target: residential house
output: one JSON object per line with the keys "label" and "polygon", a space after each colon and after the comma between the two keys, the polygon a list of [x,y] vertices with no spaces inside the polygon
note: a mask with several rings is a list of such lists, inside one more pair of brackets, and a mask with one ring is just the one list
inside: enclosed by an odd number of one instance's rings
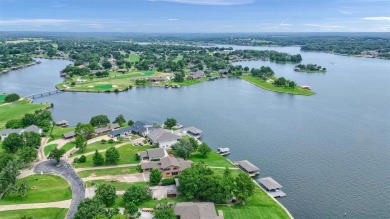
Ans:
{"label": "residential house", "polygon": [[149,150],[139,152],[138,154],[141,161],[147,160],[150,161],[154,161],[159,160],[164,157],[167,157],[168,155],[168,154],[165,149],[161,148],[158,148],[154,149],[147,149]]}
{"label": "residential house", "polygon": [[62,127],[66,127],[70,124],[67,123],[69,122],[65,120],[61,120],[54,123],[57,124],[55,125]]}
{"label": "residential house", "polygon": [[98,135],[99,135],[110,132],[110,131],[120,128],[120,125],[116,123],[111,123],[113,124],[109,124],[106,126],[98,128],[95,129],[95,134]]}
{"label": "residential house", "polygon": [[74,138],[76,134],[75,135],[75,131],[71,131],[66,133],[65,133],[62,135],[64,139],[69,139]]}
{"label": "residential house", "polygon": [[32,125],[24,129],[5,129],[0,131],[1,141],[2,141],[7,138],[10,134],[15,133],[20,135],[21,134],[25,132],[34,132],[40,135],[44,134],[43,133],[43,130],[40,128],[34,125]]}
{"label": "residential house", "polygon": [[159,129],[155,129],[149,132],[146,136],[151,140],[152,144],[157,145],[162,148],[169,148],[173,145],[177,143],[180,138],[180,136],[176,134],[173,133],[173,131],[166,130],[161,128],[157,128]]}
{"label": "residential house", "polygon": [[218,216],[215,207],[214,203],[210,202],[181,202],[176,204],[174,208],[174,212],[177,218],[180,219],[224,219],[223,215]]}
{"label": "residential house", "polygon": [[139,135],[143,136],[147,134],[152,130],[156,129],[156,128],[153,124],[145,122],[138,121],[136,122],[135,122],[133,126],[130,126],[110,131],[109,135],[110,137],[114,137],[119,136],[124,137],[127,135],[125,134],[135,133]]}
{"label": "residential house", "polygon": [[162,173],[164,178],[170,178],[179,175],[183,170],[188,168],[191,167],[191,166],[193,162],[191,161],[187,161],[181,158],[177,158],[172,156],[166,156],[157,161],[142,162],[140,166],[143,171],[150,171],[154,169],[159,169]]}
{"label": "residential house", "polygon": [[200,79],[205,77],[205,73],[203,71],[199,70],[198,71],[194,71],[190,72],[188,78],[191,79]]}

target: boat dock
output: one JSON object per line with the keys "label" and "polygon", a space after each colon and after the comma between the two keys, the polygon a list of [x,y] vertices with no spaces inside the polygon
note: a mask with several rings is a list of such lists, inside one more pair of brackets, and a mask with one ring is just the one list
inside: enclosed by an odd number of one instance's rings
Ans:
{"label": "boat dock", "polygon": [[270,177],[266,177],[257,180],[260,184],[266,191],[269,194],[273,197],[275,198],[280,197],[285,197],[286,195],[283,191],[279,190],[283,187],[281,185],[272,178]]}
{"label": "boat dock", "polygon": [[258,175],[259,175],[259,171],[260,171],[258,167],[257,167],[247,160],[245,160],[236,162],[235,163],[238,167],[249,175],[249,176],[254,177]]}

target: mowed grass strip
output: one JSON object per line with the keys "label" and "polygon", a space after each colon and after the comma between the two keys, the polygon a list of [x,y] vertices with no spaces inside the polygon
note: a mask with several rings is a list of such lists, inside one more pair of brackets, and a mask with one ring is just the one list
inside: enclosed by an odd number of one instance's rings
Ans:
{"label": "mowed grass strip", "polygon": [[118,144],[123,143],[121,142],[107,143],[103,144],[100,142],[94,142],[96,143],[88,144],[86,148],[83,152],[79,151],[79,150],[74,153],[73,153],[71,157],[76,156],[90,152],[97,150],[100,150],[109,148]]}
{"label": "mowed grass strip", "polygon": [[6,128],[5,127],[5,125],[7,121],[15,119],[21,119],[25,114],[29,113],[33,113],[37,110],[46,108],[50,106],[49,104],[32,104],[27,100],[22,100],[18,101],[8,105],[0,106],[0,129]]}
{"label": "mowed grass strip", "polygon": [[4,211],[0,211],[0,218],[5,219],[19,219],[24,217],[27,218],[48,219],[56,219],[65,218],[68,211],[68,209],[58,208],[44,208],[40,209],[34,209],[20,210]]}
{"label": "mowed grass strip", "polygon": [[44,153],[46,157],[47,157],[52,150],[57,147],[57,144],[49,144],[51,145],[47,145],[44,149]]}
{"label": "mowed grass strip", "polygon": [[[136,164],[140,162],[136,159],[136,154],[137,152],[146,150],[152,148],[148,146],[134,146],[130,144],[127,145],[124,145],[118,148],[119,153],[120,155],[120,159],[117,164],[119,165],[122,164]],[[93,163],[93,154],[87,156],[87,160],[85,163],[81,163],[73,164],[75,168],[91,167],[95,166]],[[105,152],[101,153],[102,154],[104,158],[105,156]]]}
{"label": "mowed grass strip", "polygon": [[121,175],[137,173],[138,172],[136,167],[124,167],[120,168],[113,168],[105,169],[87,170],[76,173],[78,174],[80,178],[85,178],[91,176],[102,176],[117,175]]}
{"label": "mowed grass strip", "polygon": [[66,143],[63,147],[62,145],[61,149],[64,149],[66,152],[76,147],[76,144],[73,142],[70,142]]}
{"label": "mowed grass strip", "polygon": [[201,154],[197,152],[193,154],[192,155],[189,159],[190,160],[191,160],[194,162],[203,162],[206,166],[225,167],[236,167],[224,157],[220,155],[214,151],[213,151],[209,153],[207,157],[202,156]]}
{"label": "mowed grass strip", "polygon": [[72,192],[68,182],[64,179],[58,176],[45,174],[41,175],[36,174],[19,180],[17,181],[23,180],[27,180],[29,184],[30,189],[27,196],[21,200],[19,197],[8,194],[3,197],[0,201],[0,205],[26,204],[31,203],[39,203],[54,202],[59,201],[68,200],[72,198]]}
{"label": "mowed grass strip", "polygon": [[301,89],[299,86],[297,86],[293,89],[288,87],[279,86],[275,86],[274,84],[269,83],[265,81],[260,78],[247,75],[243,76],[241,76],[242,79],[251,83],[257,86],[267,90],[283,93],[286,93],[298,95],[305,95],[307,96],[315,94],[316,93],[310,90]]}
{"label": "mowed grass strip", "polygon": [[146,187],[150,186],[148,182],[136,182],[130,183],[113,181],[105,180],[94,180],[92,181],[88,181],[84,184],[86,184],[86,187],[98,186],[100,184],[105,183],[103,184],[108,184],[113,185],[116,189],[118,191],[124,191],[128,189],[130,185],[138,185]]}
{"label": "mowed grass strip", "polygon": [[278,204],[261,189],[256,185],[254,194],[246,201],[245,205],[238,204],[232,207],[219,205],[216,205],[217,210],[222,210],[225,218],[226,219],[244,218],[249,219],[280,219],[289,218],[288,214]]}

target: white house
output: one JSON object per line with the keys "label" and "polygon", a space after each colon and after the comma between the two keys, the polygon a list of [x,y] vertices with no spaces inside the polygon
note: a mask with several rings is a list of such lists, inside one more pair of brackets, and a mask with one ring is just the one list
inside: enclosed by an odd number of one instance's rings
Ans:
{"label": "white house", "polygon": [[20,135],[21,134],[24,132],[34,132],[40,135],[42,135],[43,131],[42,129],[34,125],[32,125],[24,129],[5,129],[0,131],[1,141],[4,141],[10,134],[15,133]]}
{"label": "white house", "polygon": [[151,141],[153,144],[157,144],[162,148],[169,148],[173,145],[177,143],[180,138],[180,136],[176,134],[175,134],[171,131],[159,128],[151,131],[147,134],[147,136]]}

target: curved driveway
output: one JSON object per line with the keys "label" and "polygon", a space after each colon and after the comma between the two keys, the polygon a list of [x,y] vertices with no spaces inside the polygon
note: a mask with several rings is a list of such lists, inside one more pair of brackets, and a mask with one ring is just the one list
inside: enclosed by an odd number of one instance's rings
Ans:
{"label": "curved driveway", "polygon": [[73,218],[73,217],[77,211],[77,208],[80,203],[85,197],[85,190],[83,182],[77,175],[71,166],[71,165],[64,161],[61,161],[61,163],[58,167],[55,160],[48,160],[40,163],[35,166],[34,171],[36,173],[45,173],[59,175],[66,179],[70,185],[72,190],[72,200],[71,205],[67,214],[66,218],[69,219]]}

